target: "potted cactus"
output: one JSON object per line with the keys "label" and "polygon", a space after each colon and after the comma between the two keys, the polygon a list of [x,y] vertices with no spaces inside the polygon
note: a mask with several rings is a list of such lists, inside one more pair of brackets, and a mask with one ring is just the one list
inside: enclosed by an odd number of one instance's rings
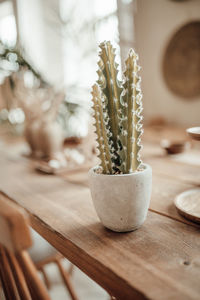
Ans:
{"label": "potted cactus", "polygon": [[98,78],[97,82],[92,89],[92,95],[93,107],[98,148],[98,156],[100,160],[100,165],[89,170],[89,181],[92,198],[97,213],[104,226],[114,231],[121,232],[133,231],[142,225],[146,217],[150,201],[152,181],[152,171],[149,165],[142,163],[139,152],[141,148],[140,140],[143,131],[141,122],[142,120],[142,95],[140,85],[141,79],[138,73],[140,69],[137,63],[138,57],[132,48],[125,63],[125,70],[122,82],[118,80],[118,67],[115,60],[115,51],[110,42],[105,42],[100,44],[100,59],[98,63]]}

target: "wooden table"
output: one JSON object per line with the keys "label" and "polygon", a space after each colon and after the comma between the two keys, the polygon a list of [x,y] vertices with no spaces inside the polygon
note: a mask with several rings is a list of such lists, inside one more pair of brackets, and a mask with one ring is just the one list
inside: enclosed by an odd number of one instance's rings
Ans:
{"label": "wooden table", "polygon": [[[168,299],[172,300],[185,299],[200,299],[200,247],[199,226],[181,217],[177,212],[173,204],[174,197],[179,193],[200,184],[200,167],[185,162],[185,155],[190,158],[197,154],[194,149],[187,154],[171,157],[165,156],[158,143],[159,139],[167,134],[176,135],[174,130],[156,130],[152,129],[146,131],[143,160],[153,166],[153,190],[151,203],[147,219],[143,226],[137,231],[123,234],[111,232],[102,226],[95,212],[92,204],[89,190],[87,186],[87,172],[70,173],[59,176],[44,175],[35,171],[28,160],[21,155],[21,149],[17,144],[1,142],[0,147],[0,191],[27,210],[30,215],[32,227],[73,263],[110,293],[120,299],[156,299],[160,300]],[[182,130],[179,136],[185,136]]]}

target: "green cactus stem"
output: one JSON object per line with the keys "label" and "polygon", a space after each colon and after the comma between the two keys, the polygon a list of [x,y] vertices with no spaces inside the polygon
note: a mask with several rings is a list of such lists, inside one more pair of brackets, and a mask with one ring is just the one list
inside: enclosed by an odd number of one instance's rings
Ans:
{"label": "green cactus stem", "polygon": [[105,118],[105,114],[103,112],[103,107],[99,88],[95,83],[92,90],[94,115],[97,139],[98,146],[97,147],[99,152],[98,156],[100,159],[103,173],[108,174],[112,174],[112,162],[111,158],[112,156],[111,151],[111,147],[109,144],[109,136],[106,127],[107,118]]}
{"label": "green cactus stem", "polygon": [[137,63],[138,57],[132,48],[125,63],[126,68],[124,74],[124,78],[123,83],[118,80],[118,73],[117,66],[115,62],[115,50],[109,42],[105,42],[99,45],[101,50],[99,54],[100,60],[98,63],[99,69],[97,72],[99,77],[96,85],[94,85],[92,93],[93,97],[93,105],[97,138],[99,153],[99,157],[101,161],[102,172],[106,174],[115,174],[119,172],[124,174],[131,173],[139,169],[142,162],[140,157],[142,128],[141,120],[142,122],[142,95],[140,85],[141,79],[138,73],[140,69]]}
{"label": "green cactus stem", "polygon": [[122,90],[120,81],[117,78],[118,74],[117,65],[115,61],[115,50],[112,46],[110,42],[105,42],[100,44],[101,53],[99,53],[100,59],[98,63],[99,69],[97,72],[99,76],[99,78],[97,82],[101,89],[107,103],[107,111],[109,119],[109,124],[112,135],[111,140],[112,138],[115,155],[117,155],[117,143],[119,131],[118,124],[118,116],[117,112],[119,108],[120,97]]}
{"label": "green cactus stem", "polygon": [[141,101],[142,97],[140,85],[141,78],[137,75],[140,68],[137,64],[138,57],[136,53],[131,49],[128,56],[127,60],[125,61],[126,69],[124,73],[123,94],[120,100],[120,111],[119,109],[120,126],[121,130],[119,138],[122,146],[122,149],[119,150],[119,154],[122,162],[119,168],[123,173],[130,173],[138,169],[141,163],[139,152],[141,148],[140,142],[140,138],[142,134],[142,127],[141,123],[142,118],[141,114],[142,110],[142,103]]}

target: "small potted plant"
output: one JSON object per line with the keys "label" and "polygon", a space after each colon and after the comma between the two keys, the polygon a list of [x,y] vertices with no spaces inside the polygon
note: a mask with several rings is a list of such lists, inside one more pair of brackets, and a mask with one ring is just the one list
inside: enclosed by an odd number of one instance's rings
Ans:
{"label": "small potted plant", "polygon": [[152,182],[152,171],[149,165],[142,163],[139,152],[141,148],[140,140],[143,131],[141,122],[142,118],[141,114],[142,110],[142,95],[140,85],[141,79],[138,75],[140,68],[137,63],[138,57],[134,50],[130,49],[127,60],[125,62],[126,67],[122,83],[118,79],[118,71],[115,59],[115,51],[110,42],[104,42],[100,44],[100,59],[98,63],[98,81],[93,87],[92,92],[95,123],[98,147],[98,156],[100,160],[100,165],[89,170],[89,181],[92,198],[97,213],[103,225],[111,230],[119,232],[125,232],[134,230],[142,225],[146,217],[150,202]]}

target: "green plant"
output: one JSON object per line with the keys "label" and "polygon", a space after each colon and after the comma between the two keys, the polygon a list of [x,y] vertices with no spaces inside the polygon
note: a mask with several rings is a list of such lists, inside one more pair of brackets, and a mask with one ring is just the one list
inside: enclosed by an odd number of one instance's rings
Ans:
{"label": "green plant", "polygon": [[[16,46],[14,47],[10,47],[6,45],[0,40],[0,73],[2,73],[6,75],[4,76],[8,76],[14,72],[18,72],[21,69],[25,69],[31,71],[34,76],[39,80],[40,80],[41,84],[47,84],[38,72],[26,59],[22,49],[17,48]],[[13,84],[12,82],[11,85]]]}
{"label": "green plant", "polygon": [[98,63],[99,68],[97,72],[98,74],[98,79],[92,90],[93,102],[93,106],[97,139],[99,153],[98,156],[100,159],[100,165],[104,174],[114,174],[121,173],[125,174],[134,172],[140,168],[141,162],[139,153],[141,148],[140,139],[143,131],[141,122],[142,118],[141,114],[142,110],[142,97],[140,85],[141,79],[138,75],[140,68],[137,63],[138,57],[134,50],[130,49],[127,60],[125,62],[126,68],[124,74],[124,78],[122,82],[118,80],[118,66],[115,60],[115,51],[110,42],[104,42],[99,45],[101,50],[99,54],[100,59]]}

